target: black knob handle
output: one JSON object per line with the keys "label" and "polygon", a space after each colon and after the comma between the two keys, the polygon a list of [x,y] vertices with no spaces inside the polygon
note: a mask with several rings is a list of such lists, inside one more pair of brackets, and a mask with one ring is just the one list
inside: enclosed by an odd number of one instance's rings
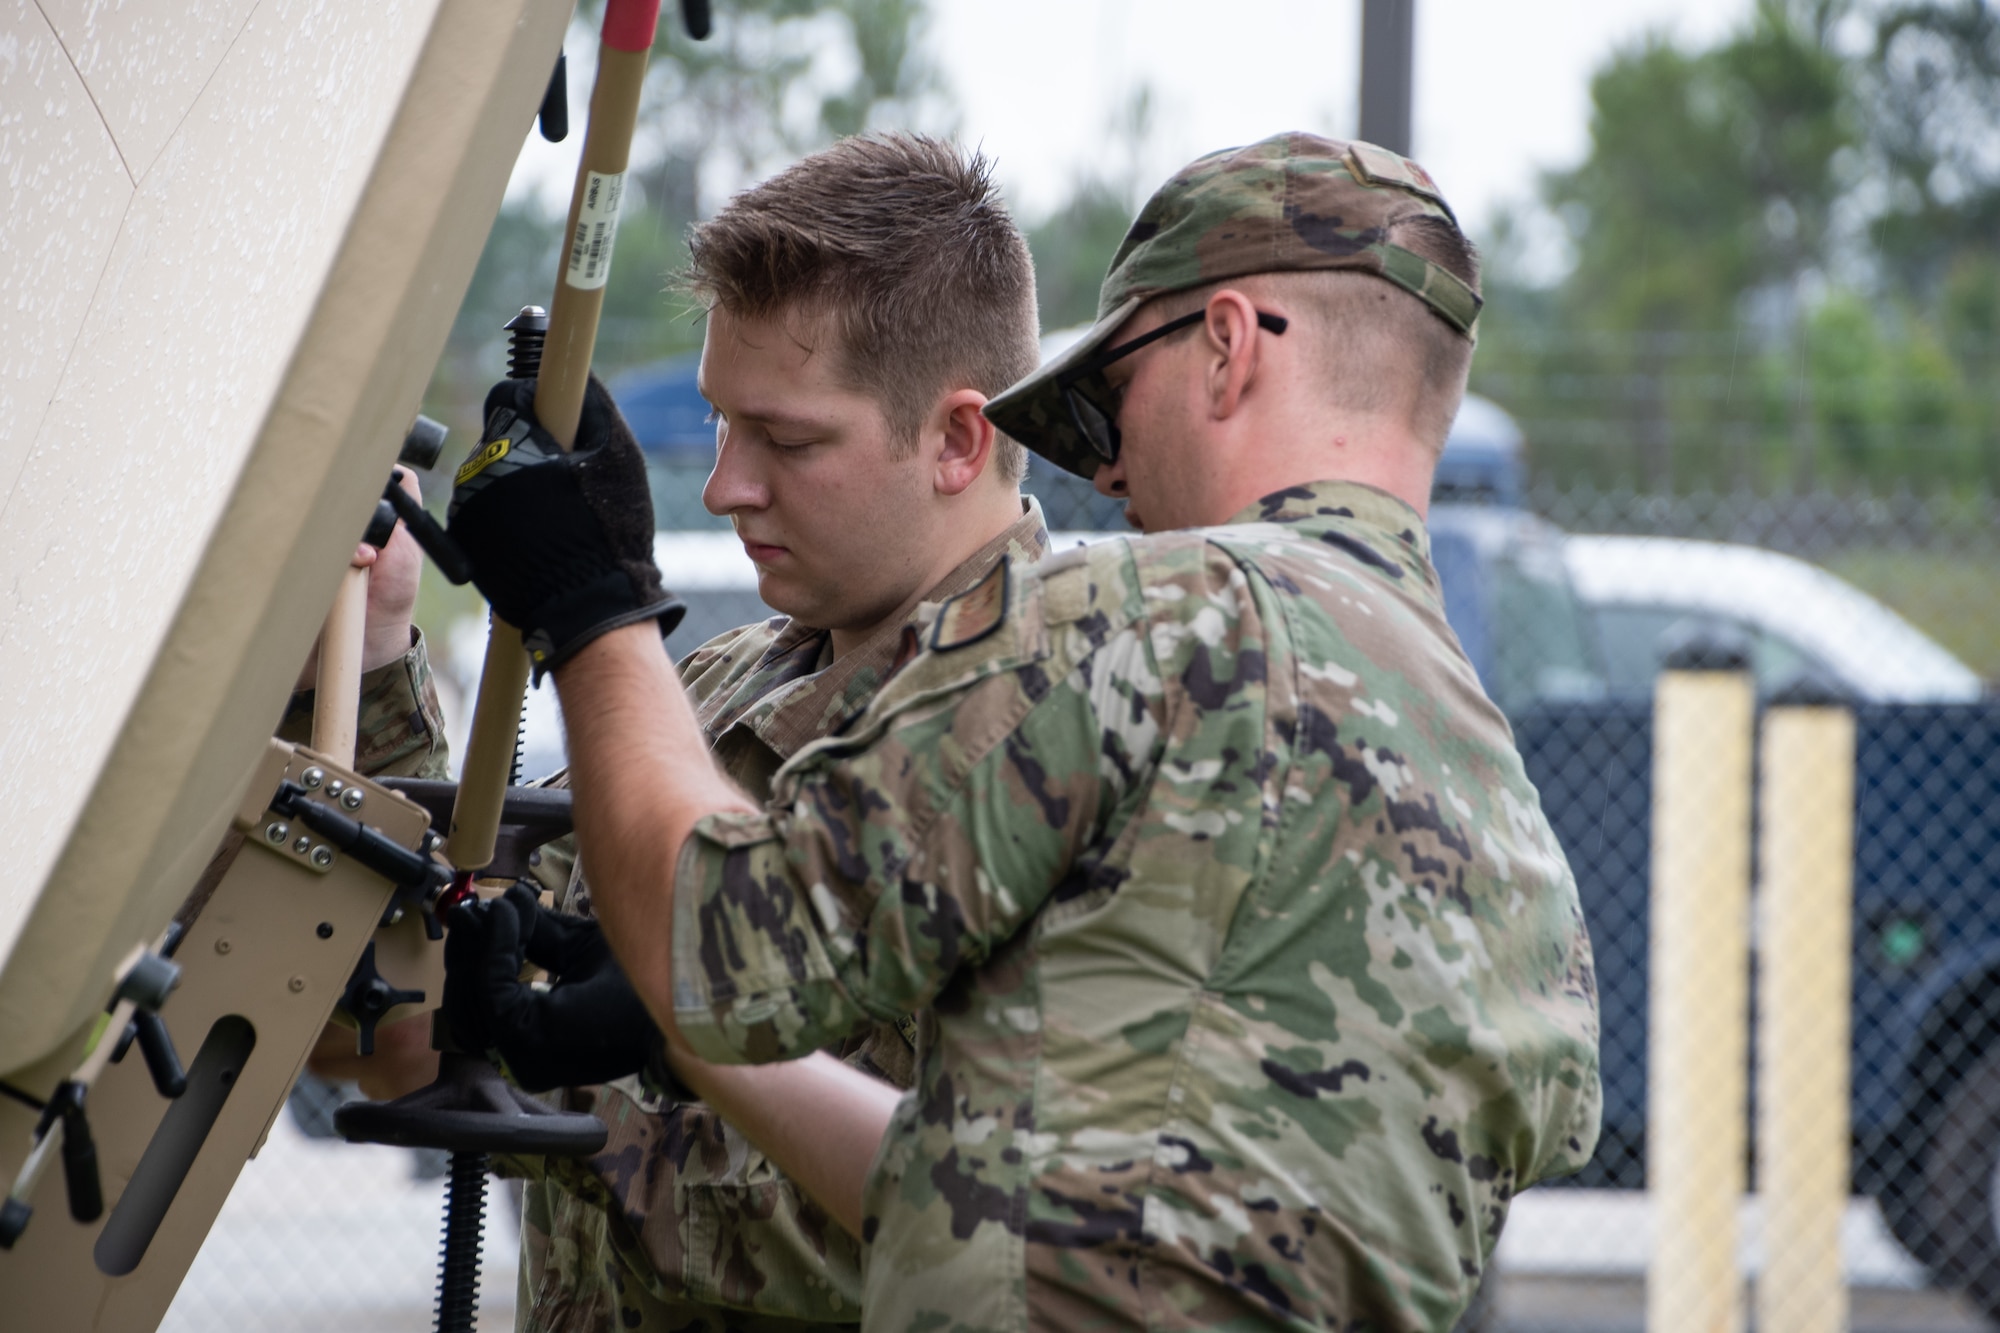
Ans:
{"label": "black knob handle", "polygon": [[387,1012],[399,1004],[418,1003],[425,999],[425,991],[398,989],[380,975],[375,962],[375,943],[371,940],[360,957],[339,1002],[341,1007],[355,1022],[357,1029],[357,1053],[364,1056],[374,1054],[376,1027]]}
{"label": "black knob handle", "polygon": [[566,138],[569,126],[567,101],[566,54],[560,52],[538,113],[539,128],[544,139],[552,143],[562,142]]}
{"label": "black knob handle", "polygon": [[0,1250],[9,1250],[23,1233],[32,1215],[32,1207],[19,1199],[8,1197],[0,1205]]}
{"label": "black knob handle", "polygon": [[143,1010],[136,1013],[134,1021],[139,1046],[157,1091],[164,1097],[171,1099],[180,1097],[187,1089],[187,1081],[185,1071],[164,1021],[157,1012]]}
{"label": "black knob handle", "polygon": [[471,580],[472,568],[462,551],[417,499],[404,489],[393,475],[384,490],[380,507],[386,506],[408,527],[412,535],[450,582],[461,586]]}
{"label": "black knob handle", "polygon": [[436,467],[443,450],[449,431],[446,425],[419,413],[407,434],[399,454],[399,463],[413,467],[421,471],[429,471]]}
{"label": "black knob handle", "polygon": [[61,1114],[63,1127],[62,1159],[71,1215],[78,1222],[87,1223],[95,1221],[103,1212],[102,1188],[96,1149],[83,1108],[81,1087],[69,1083],[74,1092],[70,1094]]}
{"label": "black knob handle", "polygon": [[361,539],[363,543],[379,550],[386,546],[393,534],[399,516],[395,508],[387,499],[379,500]]}

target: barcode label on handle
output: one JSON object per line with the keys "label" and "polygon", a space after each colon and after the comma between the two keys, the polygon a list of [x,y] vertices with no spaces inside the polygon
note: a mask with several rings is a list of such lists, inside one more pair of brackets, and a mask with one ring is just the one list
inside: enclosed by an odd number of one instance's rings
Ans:
{"label": "barcode label on handle", "polygon": [[588,290],[604,287],[608,277],[623,186],[623,173],[603,174],[592,171],[587,173],[583,202],[579,212],[567,264],[566,281],[571,287]]}

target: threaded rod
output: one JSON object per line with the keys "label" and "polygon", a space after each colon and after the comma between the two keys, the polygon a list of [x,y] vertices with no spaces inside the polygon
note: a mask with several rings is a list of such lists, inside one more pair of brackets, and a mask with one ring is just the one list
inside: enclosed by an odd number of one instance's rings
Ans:
{"label": "threaded rod", "polygon": [[484,1152],[456,1151],[451,1154],[445,1210],[436,1323],[437,1333],[471,1333],[475,1325],[488,1158]]}

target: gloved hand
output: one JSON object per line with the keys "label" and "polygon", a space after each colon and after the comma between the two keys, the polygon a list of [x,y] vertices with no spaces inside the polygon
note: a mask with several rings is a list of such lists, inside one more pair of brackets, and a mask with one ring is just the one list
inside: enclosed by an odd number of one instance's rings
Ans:
{"label": "gloved hand", "polygon": [[635,439],[602,383],[590,378],[573,452],[566,453],[533,417],[535,380],[503,380],[488,393],[482,440],[459,470],[448,514],[448,533],[470,559],[474,582],[502,619],[521,629],[537,680],[601,634],[650,618],[661,621],[663,635],[677,624],[685,608],[666,591],[653,557],[654,517],[643,459]]}
{"label": "gloved hand", "polygon": [[[454,1040],[467,1052],[494,1052],[517,1084],[530,1091],[601,1083],[641,1071],[659,1040],[658,1029],[611,954],[600,926],[594,921],[542,910],[530,883],[523,880],[497,899],[461,903],[448,917],[443,1008]],[[553,974],[552,987],[544,992],[518,979],[524,958]]]}

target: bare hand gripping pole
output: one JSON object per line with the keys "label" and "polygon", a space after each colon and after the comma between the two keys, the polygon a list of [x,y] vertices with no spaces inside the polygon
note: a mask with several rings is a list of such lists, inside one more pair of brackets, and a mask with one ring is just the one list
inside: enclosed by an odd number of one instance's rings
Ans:
{"label": "bare hand gripping pole", "polygon": [[[573,444],[583,404],[643,82],[658,19],[659,0],[608,0],[587,130],[566,229],[563,270],[550,311],[534,406],[538,421],[566,450]],[[530,667],[518,629],[494,617],[492,621],[462,778],[449,832],[448,857],[463,875],[483,869],[492,861]]]}

